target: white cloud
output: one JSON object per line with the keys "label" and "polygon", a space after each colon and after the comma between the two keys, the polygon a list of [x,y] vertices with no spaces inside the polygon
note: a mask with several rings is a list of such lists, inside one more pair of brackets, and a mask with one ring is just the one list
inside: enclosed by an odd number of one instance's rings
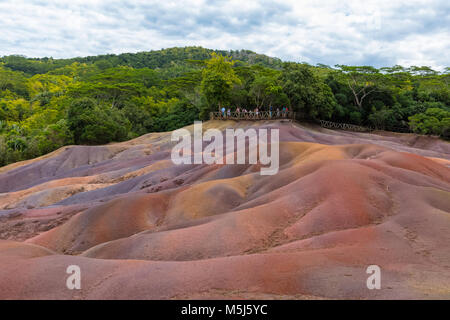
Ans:
{"label": "white cloud", "polygon": [[181,1],[101,1],[97,0],[45,1],[0,1],[0,55],[19,54],[34,57],[52,56],[57,58],[100,54],[144,51],[177,46],[197,45],[218,49],[248,49],[289,60],[329,64],[366,64],[380,66],[399,64],[428,65],[439,69],[449,65],[450,39],[450,5],[447,0],[437,1],[414,0],[350,1],[335,0],[323,1],[258,1],[226,0],[206,1],[199,0]]}

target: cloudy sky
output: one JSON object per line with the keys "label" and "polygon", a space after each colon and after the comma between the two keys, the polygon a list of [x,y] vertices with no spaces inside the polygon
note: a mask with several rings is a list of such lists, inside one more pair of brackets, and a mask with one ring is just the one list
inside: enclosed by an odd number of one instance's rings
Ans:
{"label": "cloudy sky", "polygon": [[194,0],[179,1],[163,0],[130,0],[126,1],[112,0],[58,0],[0,0],[0,55],[20,54],[32,57],[51,56],[57,58],[102,54],[145,51],[178,46],[189,46],[193,45],[216,49],[247,49],[292,61],[304,61],[312,64],[321,63],[330,65],[341,64],[387,66],[398,64],[405,65],[427,65],[439,69],[450,65],[450,0],[444,0],[309,0],[259,1],[243,0],[216,0],[212,1]]}

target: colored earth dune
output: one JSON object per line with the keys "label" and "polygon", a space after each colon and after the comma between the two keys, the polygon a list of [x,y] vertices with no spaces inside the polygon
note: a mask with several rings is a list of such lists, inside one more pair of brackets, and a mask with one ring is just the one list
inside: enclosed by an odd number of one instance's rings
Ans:
{"label": "colored earth dune", "polygon": [[[203,124],[203,128],[278,128],[280,132],[280,168],[278,174],[271,176],[260,175],[258,165],[174,165],[170,159],[171,133],[151,133],[130,141],[102,146],[67,146],[43,157],[0,168],[0,299],[369,299],[450,299],[450,144],[437,138],[384,132],[362,133],[336,131],[293,123],[210,121]],[[68,265],[78,265],[81,270],[81,290],[69,290],[66,286]],[[368,290],[366,267],[377,264],[381,270],[381,289]]]}

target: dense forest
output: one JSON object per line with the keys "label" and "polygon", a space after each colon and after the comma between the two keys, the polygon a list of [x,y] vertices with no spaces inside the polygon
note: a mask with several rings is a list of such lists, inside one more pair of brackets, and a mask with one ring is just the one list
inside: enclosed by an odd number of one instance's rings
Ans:
{"label": "dense forest", "polygon": [[199,47],[184,47],[132,54],[104,55],[70,59],[28,58],[21,56],[6,56],[0,59],[0,166],[42,155],[68,144],[102,144],[130,139],[149,132],[172,130],[191,123],[197,119],[207,120],[210,111],[217,111],[219,106],[267,109],[271,105],[276,108],[286,106],[297,113],[300,120],[313,121],[320,119],[370,126],[377,129],[435,135],[450,140],[450,69],[438,72],[428,67],[407,67],[397,66],[378,69],[368,66],[331,66],[288,62],[255,53],[247,50],[231,51],[210,50]]}

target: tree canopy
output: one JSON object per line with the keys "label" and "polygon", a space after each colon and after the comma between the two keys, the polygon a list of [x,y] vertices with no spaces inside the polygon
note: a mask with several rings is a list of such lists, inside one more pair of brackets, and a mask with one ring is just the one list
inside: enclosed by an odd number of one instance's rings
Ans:
{"label": "tree canopy", "polygon": [[303,63],[284,63],[280,60],[246,50],[230,51],[211,50],[198,47],[185,47],[146,52],[103,55],[69,59],[31,58],[15,55],[0,58],[0,166],[45,154],[67,144],[101,144],[129,139],[150,132],[172,130],[189,124],[198,119],[207,119],[210,111],[217,111],[219,107],[261,109],[290,107],[301,119],[314,121],[320,119],[371,126],[380,129],[438,135],[449,140],[450,84],[450,69],[439,72],[425,66],[375,68],[370,66],[313,66]]}

